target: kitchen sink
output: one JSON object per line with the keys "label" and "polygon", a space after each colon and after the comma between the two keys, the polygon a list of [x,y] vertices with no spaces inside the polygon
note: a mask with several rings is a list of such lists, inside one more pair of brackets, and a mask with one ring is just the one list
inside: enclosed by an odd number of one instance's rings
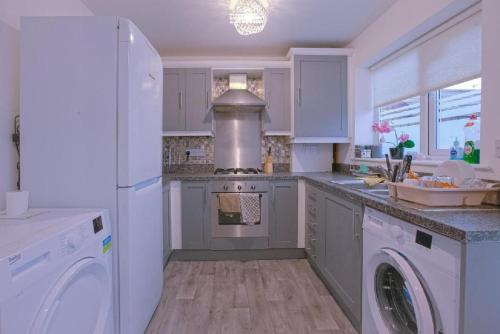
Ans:
{"label": "kitchen sink", "polygon": [[381,184],[383,185],[378,185],[372,188],[360,188],[356,189],[359,190],[361,192],[375,196],[385,198],[389,198],[389,191],[387,187],[388,186]]}
{"label": "kitchen sink", "polygon": [[328,181],[331,183],[341,185],[347,185],[351,186],[356,185],[364,185],[364,181],[360,179],[335,179]]}

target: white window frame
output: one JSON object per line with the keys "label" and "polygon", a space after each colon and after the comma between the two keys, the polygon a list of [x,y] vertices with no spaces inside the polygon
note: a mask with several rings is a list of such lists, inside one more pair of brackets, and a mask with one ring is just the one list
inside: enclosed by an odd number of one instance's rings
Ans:
{"label": "white window frame", "polygon": [[[418,153],[424,154],[432,160],[448,160],[449,151],[446,149],[437,149],[437,92],[442,89],[452,85],[447,85],[446,87],[442,87],[425,93],[420,96],[420,152]],[[387,106],[385,105],[375,108],[375,118],[379,123],[380,108]],[[457,84],[482,77],[480,75],[473,78],[465,79],[457,83]],[[379,141],[379,135],[377,135],[375,140]],[[396,100],[386,105],[397,102]],[[403,97],[400,101],[407,99]]]}
{"label": "white window frame", "polygon": [[[428,135],[427,155],[432,158],[448,159],[449,153],[448,149],[437,149],[437,92],[442,89],[444,89],[447,87],[455,85],[451,84],[445,87],[441,87],[427,93],[428,99],[428,108],[427,112],[421,110],[422,113],[426,113],[428,116]],[[455,84],[458,84],[477,79],[481,78],[483,76],[479,75],[474,77],[461,80]]]}

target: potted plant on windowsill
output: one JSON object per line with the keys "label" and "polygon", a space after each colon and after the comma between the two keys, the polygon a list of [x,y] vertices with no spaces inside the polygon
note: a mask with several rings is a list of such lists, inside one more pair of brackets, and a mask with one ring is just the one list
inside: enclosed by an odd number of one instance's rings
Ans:
{"label": "potted plant on windowsill", "polygon": [[415,143],[410,139],[410,135],[403,133],[398,137],[397,131],[386,121],[384,121],[380,123],[374,123],[372,126],[372,130],[376,133],[380,133],[380,143],[386,143],[384,134],[394,132],[396,143],[392,142],[387,142],[392,145],[395,146],[389,149],[391,158],[394,159],[402,159],[404,155],[404,148],[411,148],[415,147]]}

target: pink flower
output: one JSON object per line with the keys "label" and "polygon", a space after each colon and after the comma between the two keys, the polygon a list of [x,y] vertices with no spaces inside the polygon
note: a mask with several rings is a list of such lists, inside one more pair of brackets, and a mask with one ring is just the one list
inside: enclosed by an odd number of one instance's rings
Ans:
{"label": "pink flower", "polygon": [[384,133],[390,133],[392,130],[392,128],[389,123],[390,122],[384,121],[379,124],[380,123],[374,123],[372,126],[372,130],[373,132]]}
{"label": "pink flower", "polygon": [[399,142],[403,143],[409,140],[410,136],[411,135],[405,134],[401,134],[399,138],[398,137]]}

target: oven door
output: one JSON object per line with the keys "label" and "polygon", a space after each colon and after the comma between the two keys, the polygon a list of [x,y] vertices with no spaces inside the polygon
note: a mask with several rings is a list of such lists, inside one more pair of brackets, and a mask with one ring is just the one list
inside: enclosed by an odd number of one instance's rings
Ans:
{"label": "oven door", "polygon": [[228,215],[219,210],[219,193],[212,193],[211,228],[211,234],[213,238],[229,238],[252,237],[269,237],[268,224],[269,200],[268,193],[259,193],[260,199],[260,221],[252,224],[247,224],[243,223],[240,215],[238,214]]}

